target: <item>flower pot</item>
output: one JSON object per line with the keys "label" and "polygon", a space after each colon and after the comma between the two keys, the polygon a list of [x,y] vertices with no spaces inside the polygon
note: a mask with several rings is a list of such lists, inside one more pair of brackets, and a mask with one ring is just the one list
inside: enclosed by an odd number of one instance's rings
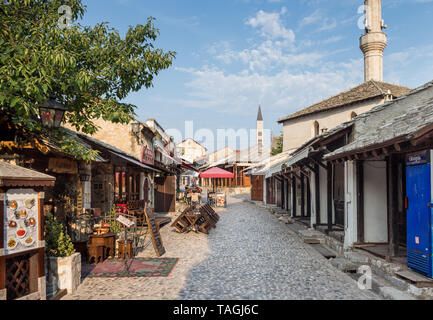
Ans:
{"label": "flower pot", "polygon": [[67,290],[69,294],[75,292],[81,282],[81,253],[75,253],[68,257],[48,257],[48,276],[47,283],[55,283],[57,288],[60,290],[65,289]]}

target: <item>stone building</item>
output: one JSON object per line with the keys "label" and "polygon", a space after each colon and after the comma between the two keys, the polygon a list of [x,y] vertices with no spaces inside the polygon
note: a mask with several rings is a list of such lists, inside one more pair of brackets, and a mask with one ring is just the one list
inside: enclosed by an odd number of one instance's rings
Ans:
{"label": "stone building", "polygon": [[360,40],[360,47],[364,55],[364,66],[365,82],[357,86],[328,99],[322,101],[287,116],[279,120],[278,123],[283,125],[283,151],[293,151],[310,139],[337,126],[342,123],[350,120],[360,114],[370,110],[374,107],[403,95],[409,92],[409,88],[393,84],[383,82],[383,52],[387,43],[387,38],[385,34],[382,30],[386,27],[382,19],[381,11],[381,0],[365,0],[366,14],[366,24],[365,33]]}
{"label": "stone building", "polygon": [[190,138],[188,138],[177,145],[177,151],[181,158],[191,163],[194,163],[196,159],[199,159],[205,156],[206,154],[207,149],[203,146],[194,140]]}

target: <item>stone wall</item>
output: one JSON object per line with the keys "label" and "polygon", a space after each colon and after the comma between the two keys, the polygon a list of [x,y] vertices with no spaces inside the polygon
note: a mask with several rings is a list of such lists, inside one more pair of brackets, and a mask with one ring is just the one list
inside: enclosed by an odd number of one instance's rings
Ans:
{"label": "stone wall", "polygon": [[56,282],[59,289],[66,289],[69,293],[73,293],[77,289],[81,282],[81,253],[76,253],[71,256],[63,258],[49,257],[47,262],[48,264],[48,283]]}

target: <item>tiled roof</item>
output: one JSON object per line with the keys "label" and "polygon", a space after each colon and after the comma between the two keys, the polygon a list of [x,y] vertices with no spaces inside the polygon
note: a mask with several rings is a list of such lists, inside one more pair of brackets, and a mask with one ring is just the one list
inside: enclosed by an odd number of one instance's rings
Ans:
{"label": "tiled roof", "polygon": [[357,102],[359,102],[377,97],[382,97],[388,94],[389,90],[394,98],[404,95],[412,90],[409,88],[387,83],[370,80],[370,81],[364,83],[347,91],[341,93],[328,99],[322,101],[288,116],[279,120],[278,123],[282,123],[288,120],[292,120],[304,116],[341,107]]}
{"label": "tiled roof", "polygon": [[0,179],[29,180],[55,181],[54,177],[26,168],[14,165],[4,162],[0,162]]}
{"label": "tiled roof", "polygon": [[[372,116],[379,120],[374,126],[366,128],[354,141],[331,153],[325,156],[325,159],[332,159],[344,154],[366,151],[373,149],[377,145],[382,145],[400,138],[403,140],[410,140],[412,135],[422,129],[433,125],[433,81],[414,90],[408,95],[382,105],[377,107],[366,113],[361,115],[356,118],[355,125],[359,122],[370,123],[368,118]],[[392,108],[394,104],[399,104],[399,108]],[[387,114],[380,114],[387,111]]]}

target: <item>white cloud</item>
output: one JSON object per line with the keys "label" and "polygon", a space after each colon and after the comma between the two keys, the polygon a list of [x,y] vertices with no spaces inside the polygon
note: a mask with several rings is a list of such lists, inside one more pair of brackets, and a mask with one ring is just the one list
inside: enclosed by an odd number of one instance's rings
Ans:
{"label": "white cloud", "polygon": [[262,10],[258,11],[255,17],[249,18],[245,23],[255,28],[260,28],[260,34],[264,37],[270,39],[282,39],[287,40],[291,42],[295,41],[295,33],[290,29],[286,28],[281,20],[281,15],[285,14],[287,10],[284,6],[280,13],[276,12],[265,12]]}

